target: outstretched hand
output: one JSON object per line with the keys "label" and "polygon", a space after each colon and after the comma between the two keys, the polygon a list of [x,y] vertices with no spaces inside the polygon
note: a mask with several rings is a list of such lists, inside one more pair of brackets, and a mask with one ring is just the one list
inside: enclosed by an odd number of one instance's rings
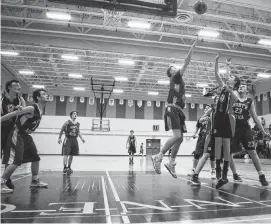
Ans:
{"label": "outstretched hand", "polygon": [[60,145],[62,142],[62,141],[59,137],[58,142]]}
{"label": "outstretched hand", "polygon": [[264,136],[269,138],[270,140],[271,137],[270,133],[268,133],[264,131],[263,134]]}

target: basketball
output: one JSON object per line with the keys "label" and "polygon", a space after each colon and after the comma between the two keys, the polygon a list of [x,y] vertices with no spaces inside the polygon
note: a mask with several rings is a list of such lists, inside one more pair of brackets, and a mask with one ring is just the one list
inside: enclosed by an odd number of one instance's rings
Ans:
{"label": "basketball", "polygon": [[199,1],[194,5],[194,9],[196,13],[200,15],[204,14],[207,10],[207,4],[205,2]]}

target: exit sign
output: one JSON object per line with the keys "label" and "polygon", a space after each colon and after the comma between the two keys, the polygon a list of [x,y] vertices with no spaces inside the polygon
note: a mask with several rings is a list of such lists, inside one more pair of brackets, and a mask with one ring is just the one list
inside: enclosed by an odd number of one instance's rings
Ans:
{"label": "exit sign", "polygon": [[159,131],[159,125],[153,125],[153,131]]}

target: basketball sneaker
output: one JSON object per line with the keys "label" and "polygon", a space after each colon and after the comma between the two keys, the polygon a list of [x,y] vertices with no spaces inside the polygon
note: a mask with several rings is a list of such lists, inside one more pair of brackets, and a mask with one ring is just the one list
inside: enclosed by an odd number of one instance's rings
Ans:
{"label": "basketball sneaker", "polygon": [[211,179],[216,179],[216,174],[215,170],[212,170],[211,173]]}
{"label": "basketball sneaker", "polygon": [[158,155],[154,155],[151,157],[153,164],[154,168],[157,174],[161,174],[161,165],[162,161],[161,157],[160,159]]}
{"label": "basketball sneaker", "polygon": [[12,181],[10,180],[12,179],[8,179],[6,183],[6,186],[10,189],[14,189],[15,187]]}
{"label": "basketball sneaker", "polygon": [[190,173],[186,174],[189,176],[193,177],[193,176],[195,173],[195,169],[193,168]]}
{"label": "basketball sneaker", "polygon": [[176,163],[173,164],[169,162],[169,163],[164,164],[164,165],[170,173],[174,178],[178,178],[177,177],[175,169]]}
{"label": "basketball sneaker", "polygon": [[67,169],[67,173],[73,173],[73,171],[69,166]]}
{"label": "basketball sneaker", "polygon": [[237,174],[233,174],[233,180],[236,182],[242,182],[243,181],[241,177]]}
{"label": "basketball sneaker", "polygon": [[221,167],[217,167],[219,168],[216,168],[216,179],[219,180],[220,179],[222,174],[221,173]]}
{"label": "basketball sneaker", "polygon": [[265,186],[269,186],[269,183],[266,181],[265,176],[264,174],[263,174],[259,176],[259,180],[263,187],[264,186],[265,188]]}
{"label": "basketball sneaker", "polygon": [[38,187],[42,188],[43,187],[47,187],[48,185],[48,184],[43,182],[39,179],[33,180],[33,178],[30,186],[31,187]]}
{"label": "basketball sneaker", "polygon": [[201,184],[200,180],[199,182],[198,174],[194,174],[192,177],[191,182],[193,187],[194,186],[200,186]]}
{"label": "basketball sneaker", "polygon": [[63,174],[67,174],[68,170],[68,168],[66,167],[64,167],[63,172]]}
{"label": "basketball sneaker", "polygon": [[222,188],[221,187],[229,182],[228,179],[224,179],[220,178],[217,183],[216,185],[216,189]]}
{"label": "basketball sneaker", "polygon": [[5,183],[1,183],[1,194],[4,194],[13,193],[14,190],[7,187]]}

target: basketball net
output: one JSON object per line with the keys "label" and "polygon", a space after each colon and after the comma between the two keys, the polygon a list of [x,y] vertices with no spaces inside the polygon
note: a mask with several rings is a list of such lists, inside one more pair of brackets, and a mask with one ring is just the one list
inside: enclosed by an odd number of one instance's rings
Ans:
{"label": "basketball net", "polygon": [[121,23],[122,14],[123,16],[124,12],[120,11],[116,11],[115,9],[113,10],[102,9],[102,10],[104,14],[104,18],[103,25],[105,26],[112,27],[116,27],[120,25]]}

